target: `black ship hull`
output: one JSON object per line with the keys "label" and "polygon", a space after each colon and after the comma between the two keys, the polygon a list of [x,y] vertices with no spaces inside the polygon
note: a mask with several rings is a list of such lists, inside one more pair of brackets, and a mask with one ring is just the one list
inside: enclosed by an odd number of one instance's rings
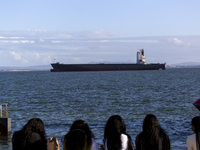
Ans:
{"label": "black ship hull", "polygon": [[76,71],[118,71],[135,70],[158,70],[160,69],[165,70],[166,66],[166,64],[162,64],[156,63],[158,64],[67,64],[54,63],[50,64],[52,65],[53,69],[49,70],[52,72],[59,72]]}

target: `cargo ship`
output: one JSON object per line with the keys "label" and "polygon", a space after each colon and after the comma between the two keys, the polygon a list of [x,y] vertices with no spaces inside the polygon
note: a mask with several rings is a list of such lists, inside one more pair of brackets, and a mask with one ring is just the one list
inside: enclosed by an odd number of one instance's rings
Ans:
{"label": "cargo ship", "polygon": [[137,62],[135,63],[128,63],[124,64],[116,63],[111,64],[107,63],[89,64],[62,64],[58,62],[54,63],[53,63],[50,65],[54,68],[49,71],[53,72],[59,72],[76,71],[118,71],[135,70],[158,70],[160,69],[165,70],[166,68],[166,63],[161,63],[163,64],[157,63],[153,63],[147,64],[145,60],[144,51],[144,49],[139,49],[137,52]]}

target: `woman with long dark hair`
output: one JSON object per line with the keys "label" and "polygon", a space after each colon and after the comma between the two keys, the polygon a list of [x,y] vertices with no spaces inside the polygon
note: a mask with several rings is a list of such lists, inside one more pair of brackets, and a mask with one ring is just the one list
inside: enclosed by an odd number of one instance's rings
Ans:
{"label": "woman with long dark hair", "polygon": [[192,129],[194,133],[195,134],[193,134],[189,136],[188,135],[187,142],[187,149],[190,150],[200,150],[200,116],[197,116],[193,118],[191,123],[192,125]]}
{"label": "woman with long dark hair", "polygon": [[87,143],[87,136],[85,132],[83,130],[79,129],[74,129],[76,130],[69,131],[65,136],[65,138],[63,146],[63,150],[90,150],[90,145],[88,148]]}
{"label": "woman with long dark hair", "polygon": [[[83,120],[77,120],[73,122],[69,131],[65,136],[64,138],[63,147],[65,147],[67,146],[64,144],[68,144],[70,142],[66,140],[70,138],[68,137],[75,136],[73,137],[77,136],[74,134],[79,134],[81,135],[82,133],[82,136],[84,132],[85,135],[86,137],[85,145],[86,144],[84,149],[94,150],[98,150],[99,149],[97,144],[94,139],[94,136],[87,122]],[[81,134],[80,130],[82,131],[83,133],[82,132]],[[82,141],[80,140],[79,140],[80,142]],[[75,133],[74,131],[75,129]]]}
{"label": "woman with long dark hair", "polygon": [[121,116],[118,115],[114,115],[110,117],[107,122],[104,131],[103,148],[105,150],[134,150],[133,144],[131,140],[131,138],[126,132],[126,127],[124,121]]}
{"label": "woman with long dark hair", "polygon": [[22,129],[18,131],[14,132],[12,139],[12,142],[13,150],[47,150],[47,143],[45,131],[44,125],[41,119],[37,118],[33,118],[29,120],[26,125],[24,125]]}
{"label": "woman with long dark hair", "polygon": [[136,150],[170,150],[170,141],[168,136],[165,131],[160,125],[156,116],[152,114],[148,114],[144,119],[143,124],[143,131],[139,134],[137,135],[136,140]]}

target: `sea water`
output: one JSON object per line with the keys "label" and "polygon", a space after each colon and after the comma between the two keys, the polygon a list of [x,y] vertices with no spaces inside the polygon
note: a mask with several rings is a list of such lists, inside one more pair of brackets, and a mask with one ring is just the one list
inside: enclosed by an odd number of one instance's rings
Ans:
{"label": "sea water", "polygon": [[28,120],[34,117],[41,118],[45,125],[47,138],[56,137],[62,150],[61,139],[68,131],[74,120],[81,119],[87,121],[95,137],[96,142],[100,145],[102,142],[103,135],[106,122],[111,115],[121,115],[125,122],[127,130],[127,133],[131,135],[133,143],[135,143],[135,138],[142,130],[142,125],[144,117],[150,113],[156,115],[161,125],[166,131],[170,138],[172,150],[181,150],[186,149],[186,140],[188,135],[192,134],[191,123],[192,118],[200,113],[193,105],[194,101],[200,98],[200,68],[184,68],[168,69],[164,70],[150,71],[130,71],[74,72],[64,72],[54,73],[47,71],[13,72],[0,72],[0,103],[8,103],[8,115],[12,120],[12,134],[9,136],[0,136],[0,149],[12,150],[12,135],[14,131],[19,130],[26,124]]}

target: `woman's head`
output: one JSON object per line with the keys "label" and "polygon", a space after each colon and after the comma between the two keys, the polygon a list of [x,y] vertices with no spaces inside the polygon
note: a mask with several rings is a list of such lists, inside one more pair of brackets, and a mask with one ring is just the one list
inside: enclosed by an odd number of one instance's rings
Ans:
{"label": "woman's head", "polygon": [[158,120],[155,115],[151,114],[150,114],[146,115],[146,117],[144,118],[143,125],[143,131],[146,131],[156,127],[159,127],[159,123]]}
{"label": "woman's head", "polygon": [[24,132],[29,131],[39,133],[45,133],[45,131],[44,124],[42,120],[38,118],[32,118],[32,120],[31,118],[23,128],[22,130],[26,131]]}
{"label": "woman's head", "polygon": [[192,122],[192,129],[193,131],[196,135],[196,145],[197,149],[200,149],[200,116],[195,116],[197,117],[193,117]]}
{"label": "woman's head", "polygon": [[106,124],[105,131],[106,132],[113,132],[117,133],[116,132],[120,134],[124,133],[125,135],[126,131],[126,127],[124,121],[121,116],[117,115],[112,115],[114,116],[111,116],[108,120]]}
{"label": "woman's head", "polygon": [[194,132],[195,133],[196,133],[200,132],[200,116],[195,116],[197,117],[193,117],[192,122],[192,128]]}
{"label": "woman's head", "polygon": [[80,129],[84,131],[85,132],[87,133],[85,134],[92,134],[92,133],[89,126],[87,122],[83,120],[76,120],[76,122],[75,120],[71,126],[70,131],[74,130],[75,129]]}
{"label": "woman's head", "polygon": [[87,122],[83,120],[75,120],[71,126],[70,131],[68,132],[70,132],[77,129],[84,131],[84,132],[87,136],[86,141],[87,139],[87,147],[91,147],[92,143],[92,139],[94,136],[91,130],[90,129],[90,128]]}
{"label": "woman's head", "polygon": [[41,138],[44,141],[45,145],[44,145],[46,148],[46,141],[47,143],[46,139],[45,128],[42,120],[38,118],[33,118],[29,120],[26,125],[24,125],[22,129],[19,131],[22,133],[23,139],[22,138],[23,144],[22,143],[23,147],[25,147],[30,144],[29,141],[33,135],[33,133],[35,134],[39,134]]}
{"label": "woman's head", "polygon": [[79,129],[73,129],[75,130],[70,130],[65,136],[63,145],[63,149],[66,150],[87,150],[90,148],[87,148],[87,136],[85,132],[83,130]]}
{"label": "woman's head", "polygon": [[109,149],[114,149],[116,150],[121,149],[121,134],[126,134],[126,127],[124,121],[121,116],[117,115],[114,115],[110,117],[107,122],[105,127],[104,134],[104,143],[107,147]]}
{"label": "woman's head", "polygon": [[159,124],[158,120],[155,115],[151,114],[149,114],[144,118],[143,125],[143,131],[138,135],[136,145],[137,149],[140,150],[152,149],[156,150],[160,149],[165,150],[169,150],[170,148],[170,142],[168,137],[165,131]]}

